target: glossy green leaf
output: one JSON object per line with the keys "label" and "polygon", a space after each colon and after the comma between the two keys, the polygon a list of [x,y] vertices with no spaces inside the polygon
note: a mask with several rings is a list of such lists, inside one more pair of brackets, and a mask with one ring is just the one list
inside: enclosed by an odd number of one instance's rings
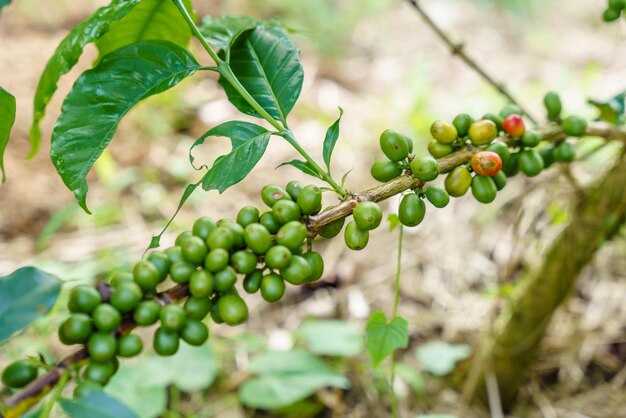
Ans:
{"label": "glossy green leaf", "polygon": [[126,405],[141,418],[154,418],[161,417],[167,408],[167,386],[158,382],[153,382],[152,377],[148,380],[146,378],[148,371],[145,366],[127,366],[122,364],[118,371],[114,374],[111,380],[106,386],[104,391],[122,402]]}
{"label": "glossy green leaf", "polygon": [[[225,137],[231,139],[232,150],[228,153],[217,158],[202,180],[203,190],[217,190],[221,193],[247,176],[264,154],[270,139],[271,133],[264,128],[249,122],[235,121],[230,121],[217,126],[208,131],[193,144],[192,149],[205,142],[208,137]],[[190,151],[190,160],[193,164],[194,159]]]}
{"label": "glossy green leaf", "polygon": [[137,418],[136,414],[120,401],[108,395],[102,391],[96,391],[83,398],[73,400],[64,398],[60,400],[61,408],[72,418]]}
{"label": "glossy green leaf", "polygon": [[[154,40],[158,39],[170,41],[184,47],[188,45],[191,35],[191,31],[172,0],[142,0],[135,8],[123,18],[111,24],[109,31],[96,41],[101,57],[124,46],[144,40]],[[191,0],[184,0],[183,2],[187,10],[192,10]]]}
{"label": "glossy green leaf", "polygon": [[6,180],[4,165],[4,153],[9,140],[11,130],[15,121],[16,109],[16,101],[14,97],[0,86],[0,170],[2,174],[2,183]]}
{"label": "glossy green leaf", "polygon": [[287,162],[282,163],[275,168],[277,168],[288,165],[292,166],[296,168],[302,172],[308,175],[312,176],[316,178],[321,179],[321,177],[313,167],[313,166],[306,161],[299,160],[295,158],[294,160]]}
{"label": "glossy green leaf", "polygon": [[339,118],[328,128],[326,133],[325,138],[323,145],[323,158],[327,168],[327,169],[330,174],[330,166],[332,154],[337,141],[339,137],[340,129],[340,122],[343,115],[343,109],[339,106]]}
{"label": "glossy green leaf", "polygon": [[25,267],[17,270],[8,276],[0,277],[0,342],[11,336],[15,332],[24,328],[36,319],[45,315],[53,308],[61,289],[61,283],[54,277],[34,267]]}
{"label": "glossy green leaf", "polygon": [[[235,40],[230,49],[230,65],[235,76],[251,95],[272,117],[285,123],[287,116],[295,104],[302,88],[303,78],[303,71],[299,58],[299,50],[284,34],[280,29],[274,27],[258,26],[254,29],[244,32]],[[224,89],[230,101],[242,112],[254,116],[260,116],[248,103],[229,83],[224,77],[220,77],[219,82]]]}
{"label": "glossy green leaf", "polygon": [[109,29],[111,23],[122,18],[138,4],[141,0],[112,0],[110,4],[99,9],[87,19],[75,26],[73,30],[63,39],[48,62],[40,78],[35,95],[34,104],[33,122],[30,131],[30,137],[31,147],[30,156],[35,155],[39,149],[41,138],[40,122],[44,118],[46,107],[56,90],[59,79],[71,69],[77,62],[85,46],[103,36]]}
{"label": "glossy green leaf", "polygon": [[308,348],[312,353],[320,355],[337,356],[354,356],[360,354],[363,348],[363,340],[361,330],[355,325],[345,321],[337,320],[308,320],[299,327],[296,334],[306,342]]}
{"label": "glossy green leaf", "polygon": [[322,360],[306,352],[298,350],[283,352],[268,352],[253,359],[250,363],[250,371],[256,374],[257,376],[245,382],[240,388],[239,394],[243,404],[250,407],[264,409],[275,409],[287,406],[313,395],[316,391],[325,387],[335,387],[343,389],[349,388],[350,384],[347,378],[335,372]]}
{"label": "glossy green leaf", "polygon": [[224,50],[228,49],[233,41],[242,33],[248,30],[254,29],[259,22],[251,17],[243,16],[222,16],[216,17],[210,16],[206,16],[201,23],[200,30],[202,34],[209,44],[217,48]]}
{"label": "glossy green leaf", "polygon": [[87,212],[86,197],[88,187],[85,177],[111,140],[122,117],[136,104],[144,98],[166,91],[200,68],[194,57],[185,49],[169,41],[144,41],[121,48],[103,58],[97,67],[82,74],[78,79],[63,104],[61,115],[53,131],[50,155],[57,170],[66,185],[74,194],[80,206]]}
{"label": "glossy green leaf", "polygon": [[457,362],[468,358],[471,354],[471,346],[464,344],[451,344],[443,342],[430,342],[416,349],[415,354],[423,370],[437,376],[443,376],[447,375],[453,371]]}
{"label": "glossy green leaf", "polygon": [[366,344],[375,368],[390,354],[399,348],[406,348],[408,345],[408,322],[403,317],[395,317],[388,323],[384,313],[376,310],[370,317],[367,322],[366,329],[366,335],[367,337]]}

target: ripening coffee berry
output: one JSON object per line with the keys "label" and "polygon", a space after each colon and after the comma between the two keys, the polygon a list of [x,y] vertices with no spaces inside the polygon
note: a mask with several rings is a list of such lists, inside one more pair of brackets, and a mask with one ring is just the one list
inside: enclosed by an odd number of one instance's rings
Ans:
{"label": "ripening coffee berry", "polygon": [[216,227],[216,224],[211,218],[207,217],[200,217],[194,222],[192,230],[193,235],[200,237],[205,242],[209,235]]}
{"label": "ripening coffee berry", "polygon": [[154,335],[153,346],[156,353],[162,356],[170,356],[174,354],[178,351],[179,345],[179,337],[178,332],[174,331],[170,331],[166,329],[162,328],[158,328]]}
{"label": "ripening coffee berry", "polygon": [[87,315],[82,313],[73,313],[60,325],[58,332],[59,338],[62,343],[66,345],[70,345],[85,342],[90,336],[93,330],[91,318]]}
{"label": "ripening coffee berry", "polygon": [[372,165],[371,170],[371,174],[374,179],[380,182],[386,182],[391,180],[397,177],[402,174],[402,167],[399,163],[387,160],[378,160]]}
{"label": "ripening coffee berry", "polygon": [[135,283],[145,292],[152,292],[160,282],[160,276],[159,272],[155,266],[147,261],[140,261],[134,266],[133,271],[133,275]]}
{"label": "ripening coffee berry", "polygon": [[262,277],[260,284],[260,289],[262,298],[266,301],[272,303],[277,301],[281,299],[285,292],[285,285],[283,279],[275,273],[270,273]]}
{"label": "ripening coffee berry", "polygon": [[544,105],[547,111],[548,119],[551,121],[557,121],[560,117],[560,115],[562,110],[562,106],[561,101],[559,95],[555,92],[548,92],[544,97]]}
{"label": "ripening coffee berry", "polygon": [[569,116],[562,121],[561,124],[563,131],[566,135],[576,137],[580,137],[585,135],[587,126],[587,122],[585,119],[578,116]]}
{"label": "ripening coffee berry", "polygon": [[483,119],[475,122],[471,124],[468,133],[470,139],[472,143],[477,146],[486,145],[493,141],[497,137],[498,129],[495,123],[490,120]]}
{"label": "ripening coffee berry", "polygon": [[433,139],[428,143],[427,148],[429,153],[435,158],[441,158],[451,153],[455,150],[451,145],[447,144],[443,144]]}
{"label": "ripening coffee berry", "polygon": [[394,161],[399,161],[405,159],[409,153],[409,145],[404,135],[394,130],[388,129],[383,132],[380,137],[380,147],[389,160]]}
{"label": "ripening coffee berry", "polygon": [[[191,274],[189,281],[189,291],[192,296],[199,297],[207,297],[212,294],[214,285],[213,280],[213,275],[208,271],[204,269],[196,270]],[[253,256],[255,263],[256,265],[256,257]]]}
{"label": "ripening coffee berry", "polygon": [[301,212],[300,208],[297,203],[290,200],[281,200],[276,202],[272,208],[272,211],[278,220],[281,224],[285,224],[292,221],[297,221],[301,216]]}
{"label": "ripening coffee berry", "polygon": [[230,261],[230,257],[228,251],[222,248],[216,248],[208,253],[204,263],[204,267],[211,272],[214,273],[223,269],[228,265]]}
{"label": "ripening coffee berry", "polygon": [[425,193],[426,197],[430,203],[434,206],[438,208],[442,208],[448,205],[450,200],[450,196],[444,189],[437,186],[432,186],[432,185],[427,188]]}
{"label": "ripening coffee berry", "polygon": [[519,164],[520,152],[511,154],[509,158],[503,165],[502,171],[506,174],[507,177],[512,177],[518,174],[520,168]]}
{"label": "ripening coffee berry", "polygon": [[422,181],[431,181],[437,178],[439,174],[439,170],[437,162],[433,157],[429,156],[416,156],[410,163],[411,170],[414,177]]}
{"label": "ripening coffee berry", "polygon": [[281,228],[281,224],[276,217],[273,212],[269,211],[262,214],[260,218],[260,224],[266,228],[270,234],[274,234]]}
{"label": "ripening coffee berry", "polygon": [[456,116],[453,121],[453,124],[457,131],[459,137],[463,137],[467,135],[470,126],[473,121],[472,117],[465,113],[461,113]]}
{"label": "ripening coffee berry", "polygon": [[366,247],[369,240],[369,231],[359,229],[355,221],[352,221],[348,223],[344,232],[344,239],[347,247],[353,250],[359,251]]}
{"label": "ripening coffee berry", "polygon": [[291,180],[286,186],[286,190],[288,194],[289,194],[292,200],[296,201],[298,198],[301,191],[304,187],[303,183],[299,181],[295,180]]}
{"label": "ripening coffee berry", "polygon": [[140,287],[134,282],[126,282],[113,289],[110,298],[109,303],[115,308],[123,314],[132,311],[140,302],[143,298],[143,293]]}
{"label": "ripening coffee berry", "polygon": [[[270,232],[262,224],[254,223],[247,226],[244,231],[244,241],[249,248],[257,254],[263,254],[268,251],[272,244],[272,238]],[[294,203],[288,201],[283,202]],[[279,205],[278,202],[275,207]]]}
{"label": "ripening coffee berry", "polygon": [[441,120],[439,120],[434,122],[431,126],[430,131],[433,138],[440,142],[444,144],[449,144],[453,142],[457,139],[458,133],[455,125]]}
{"label": "ripening coffee berry", "polygon": [[110,361],[104,362],[97,362],[92,361],[88,365],[83,373],[83,379],[96,382],[102,385],[106,385],[114,373],[115,369],[114,363]]}
{"label": "ripening coffee berry", "polygon": [[200,238],[196,236],[191,236],[193,237],[188,238],[181,243],[182,253],[183,251],[183,257],[190,263],[195,265],[199,265],[203,263],[208,251],[205,242]]}
{"label": "ripening coffee berry", "polygon": [[497,153],[500,157],[502,161],[503,162],[504,162],[509,158],[510,154],[510,150],[509,148],[504,142],[500,141],[494,141],[485,148],[485,151],[489,151]]}
{"label": "ripening coffee berry", "polygon": [[[189,282],[191,276],[195,270],[195,266],[186,261],[181,261],[173,264],[170,269],[170,276],[173,281],[177,283],[182,284]],[[215,249],[211,252],[216,251]]]}
{"label": "ripening coffee berry", "polygon": [[106,362],[111,360],[115,357],[117,350],[117,341],[115,337],[109,333],[97,332],[91,335],[88,341],[87,348],[90,356],[93,361],[102,362]]}
{"label": "ripening coffee berry", "polygon": [[310,215],[318,213],[322,207],[322,193],[319,187],[312,185],[306,185],[301,191],[297,198],[297,203],[301,210],[302,214],[306,215]]}
{"label": "ripening coffee berry", "polygon": [[516,114],[511,114],[504,120],[502,125],[505,132],[512,137],[519,137],[524,134],[525,130],[525,125],[523,120],[521,116]]}
{"label": "ripening coffee berry", "polygon": [[270,184],[263,187],[261,193],[261,197],[264,203],[271,208],[277,201],[282,200],[292,200],[290,195],[281,187],[277,185]]}
{"label": "ripening coffee berry", "polygon": [[133,312],[133,319],[136,324],[140,326],[148,326],[154,324],[158,320],[160,311],[160,306],[157,302],[152,300],[140,302]]}
{"label": "ripening coffee berry", "polygon": [[360,230],[372,230],[376,228],[380,225],[382,218],[382,211],[380,207],[377,203],[369,201],[358,202],[353,211],[353,218]]}
{"label": "ripening coffee berry", "polygon": [[310,282],[317,281],[322,277],[324,269],[324,262],[322,256],[317,252],[313,251],[309,251],[301,255],[308,263],[311,268],[311,274],[308,280]]}
{"label": "ripening coffee berry", "polygon": [[220,318],[228,325],[235,326],[245,322],[248,318],[248,309],[244,300],[236,294],[230,293],[220,297],[217,303],[218,310]]}
{"label": "ripening coffee berry", "polygon": [[464,195],[470,187],[472,179],[471,175],[469,171],[466,167],[462,166],[457,166],[448,174],[446,178],[444,183],[446,191],[453,197],[459,197]]}
{"label": "ripening coffee berry", "polygon": [[277,244],[285,246],[290,249],[294,250],[298,249],[306,238],[308,232],[305,225],[298,221],[292,221],[282,226],[278,232],[275,237]]}
{"label": "ripening coffee berry", "polygon": [[134,334],[128,334],[120,337],[118,341],[118,356],[129,358],[138,355],[142,351],[143,347],[143,343],[140,337]]}
{"label": "ripening coffee berry", "polygon": [[206,241],[206,243],[210,250],[213,250],[217,248],[221,248],[227,250],[233,247],[235,240],[234,234],[231,231],[231,230],[223,226],[217,226],[209,235]]}
{"label": "ripening coffee berry", "polygon": [[328,239],[332,238],[338,235],[341,231],[345,222],[345,218],[341,218],[332,222],[321,230],[318,235]]}
{"label": "ripening coffee berry", "polygon": [[258,223],[260,214],[258,209],[253,206],[245,206],[239,210],[236,220],[238,224],[245,228],[247,226],[254,223]]}
{"label": "ripening coffee berry", "polygon": [[209,331],[206,325],[201,322],[197,320],[190,320],[188,319],[185,323],[180,333],[182,339],[189,344],[193,346],[199,346],[203,344],[208,340],[209,336]]}
{"label": "ripening coffee berry", "polygon": [[293,255],[290,260],[288,266],[285,268],[280,270],[280,274],[283,279],[288,282],[294,285],[298,285],[306,283],[310,278],[312,274],[312,270],[309,264],[306,259],[301,256]]}
{"label": "ripening coffee berry", "polygon": [[75,399],[86,398],[90,396],[95,393],[99,393],[103,389],[102,385],[96,382],[89,380],[84,380],[78,384],[73,391],[73,395]]}
{"label": "ripening coffee berry", "polygon": [[474,171],[478,174],[482,176],[493,176],[501,170],[502,166],[502,161],[500,157],[497,153],[490,151],[480,151],[472,156],[471,161],[471,165]]}
{"label": "ripening coffee berry", "polygon": [[290,249],[281,245],[277,245],[270,248],[265,255],[265,262],[268,267],[279,270],[287,267],[292,256]]}
{"label": "ripening coffee berry", "polygon": [[523,135],[521,139],[521,142],[523,146],[532,148],[533,147],[537,146],[540,142],[541,140],[541,136],[535,131],[526,131]]}
{"label": "ripening coffee berry", "polygon": [[218,292],[223,293],[229,291],[234,285],[236,281],[237,276],[235,270],[231,266],[227,266],[222,270],[214,274],[214,287]]}
{"label": "ripening coffee berry", "polygon": [[111,332],[115,330],[120,326],[122,319],[121,313],[117,309],[112,306],[108,304],[101,304],[94,310],[92,314],[93,322],[95,326],[99,331],[106,332]]}
{"label": "ripening coffee berry", "polygon": [[38,373],[37,365],[32,360],[22,359],[24,360],[19,360],[12,363],[4,369],[1,379],[2,383],[7,387],[12,388],[20,388],[25,386],[36,378]]}
{"label": "ripening coffee berry", "polygon": [[172,264],[170,259],[165,253],[159,252],[153,252],[148,256],[147,260],[156,267],[159,273],[159,280],[162,281],[167,277],[171,264]]}
{"label": "ripening coffee berry", "polygon": [[530,177],[538,175],[544,168],[543,160],[540,155],[536,151],[532,150],[525,150],[520,152],[519,165],[520,170],[525,174]]}
{"label": "ripening coffee berry", "polygon": [[511,115],[522,115],[523,113],[522,109],[518,106],[514,104],[506,104],[501,110],[499,114],[499,115],[502,119],[506,119],[507,118]]}
{"label": "ripening coffee berry", "polygon": [[244,275],[252,273],[256,268],[258,261],[257,255],[256,255],[249,251],[241,250],[234,253],[231,258],[231,266],[235,269],[237,273],[244,274]]}
{"label": "ripening coffee berry", "polygon": [[182,242],[193,235],[192,231],[184,231],[180,233],[175,240],[175,246],[180,246]]}
{"label": "ripening coffee berry", "polygon": [[185,311],[187,319],[203,320],[211,311],[212,305],[211,301],[207,298],[198,298],[191,296],[186,302],[184,306]]}
{"label": "ripening coffee berry", "polygon": [[553,155],[555,161],[562,162],[572,162],[575,158],[575,149],[573,144],[566,140],[561,142],[554,148]]}
{"label": "ripening coffee berry", "polygon": [[503,118],[498,115],[491,113],[487,113],[480,119],[486,120],[490,120],[496,125],[497,131],[503,130],[502,129]]}
{"label": "ripening coffee berry", "polygon": [[502,170],[495,175],[491,177],[493,180],[497,190],[501,190],[505,187],[507,182],[507,177]]}
{"label": "ripening coffee berry", "polygon": [[421,198],[414,193],[409,193],[403,197],[399,206],[398,217],[401,223],[406,226],[411,227],[419,225],[424,218],[426,209],[425,204]]}
{"label": "ripening coffee berry", "polygon": [[[246,275],[243,281],[243,287],[246,292],[251,294],[255,293],[259,290],[263,276],[262,270],[258,269],[251,273]],[[267,254],[266,257],[267,259]]]}
{"label": "ripening coffee berry", "polygon": [[497,189],[495,183],[491,177],[477,175],[473,178],[471,186],[472,194],[476,200],[482,203],[488,203],[492,202],[495,198],[497,193]]}
{"label": "ripening coffee berry", "polygon": [[90,286],[77,286],[72,291],[69,298],[68,305],[70,312],[90,314],[96,307],[102,303],[102,298],[98,290]]}
{"label": "ripening coffee berry", "polygon": [[184,308],[179,305],[175,304],[169,304],[162,307],[160,311],[159,317],[162,328],[166,330],[173,331],[177,331],[181,329],[185,321],[186,317]]}

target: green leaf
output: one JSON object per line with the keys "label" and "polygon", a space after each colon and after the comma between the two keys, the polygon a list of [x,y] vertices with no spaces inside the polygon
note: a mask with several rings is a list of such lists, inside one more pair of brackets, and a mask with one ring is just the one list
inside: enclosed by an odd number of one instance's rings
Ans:
{"label": "green leaf", "polygon": [[250,407],[264,409],[275,409],[284,407],[307,398],[312,395],[318,390],[325,387],[335,387],[347,390],[351,385],[346,377],[336,373],[322,360],[306,352],[299,350],[285,352],[268,352],[253,359],[250,363],[250,370],[258,376],[247,381],[240,387],[239,393],[242,403]]}
{"label": "green leaf", "polygon": [[[163,40],[170,41],[184,47],[188,45],[191,35],[189,27],[172,0],[142,0],[134,9],[123,18],[111,24],[109,31],[95,42],[100,52],[100,58],[124,46],[144,40]],[[192,10],[191,0],[184,0],[183,2],[187,10]]]}
{"label": "green leaf", "polygon": [[421,373],[414,368],[406,364],[402,363],[397,363],[399,364],[395,364],[395,371],[397,375],[408,383],[415,393],[415,394],[421,398],[425,398],[426,394],[426,390],[424,380]]}
{"label": "green leaf", "polygon": [[[234,74],[242,85],[259,104],[265,110],[274,118],[285,123],[288,114],[295,104],[302,88],[303,78],[303,71],[299,58],[299,50],[284,34],[280,29],[274,27],[258,26],[254,29],[244,32],[237,38],[230,49],[230,65]],[[242,112],[257,117],[261,117],[230,84],[224,77],[220,77],[219,82],[224,89],[230,101]]]}
{"label": "green leaf", "polygon": [[72,418],[137,418],[136,414],[120,401],[106,394],[102,391],[95,391],[84,398],[70,400],[72,399],[61,398],[60,403],[64,411]]}
{"label": "green leaf", "polygon": [[223,50],[229,49],[233,41],[242,33],[255,28],[259,22],[251,17],[245,16],[220,16],[218,17],[206,16],[203,20],[199,29],[206,40],[210,45]]}
{"label": "green leaf", "polygon": [[313,167],[313,166],[306,161],[299,160],[295,158],[294,160],[287,162],[282,163],[275,168],[277,168],[288,165],[292,166],[296,168],[302,172],[308,175],[312,176],[316,178],[321,179],[321,177]]}
{"label": "green leaf", "polygon": [[34,112],[33,121],[30,131],[31,150],[29,156],[35,155],[39,148],[41,140],[41,132],[39,124],[44,117],[46,108],[56,90],[59,79],[71,69],[77,62],[82,53],[84,47],[104,35],[109,29],[112,22],[122,18],[142,0],[112,0],[110,4],[99,9],[87,19],[75,26],[73,30],[63,39],[48,62],[40,78],[34,98]]}
{"label": "green leaf", "polygon": [[217,190],[221,193],[247,176],[264,154],[270,139],[271,133],[264,128],[249,122],[235,121],[230,121],[212,128],[196,141],[190,150],[190,160],[193,164],[194,159],[191,155],[193,148],[205,142],[210,136],[231,138],[232,151],[217,158],[202,180],[203,190]]}
{"label": "green leaf", "polygon": [[48,313],[54,305],[61,289],[61,283],[54,277],[34,267],[25,267],[17,270],[8,276],[0,277],[0,343],[17,331],[24,328],[36,319]]}
{"label": "green leaf", "polygon": [[339,117],[327,130],[325,138],[323,145],[323,158],[329,173],[330,173],[330,169],[331,157],[336,143],[339,137],[340,126],[340,122],[343,115],[343,109],[339,106]]}
{"label": "green leaf", "polygon": [[361,353],[363,346],[363,340],[361,332],[354,324],[339,320],[308,320],[301,325],[297,331],[297,335],[305,340],[310,351],[315,354],[333,356],[355,356]]}
{"label": "green leaf", "polygon": [[450,344],[443,342],[430,342],[416,349],[415,354],[423,370],[437,376],[443,376],[447,375],[453,371],[457,362],[468,358],[471,354],[471,347],[465,344]]}
{"label": "green leaf", "polygon": [[0,170],[2,173],[2,183],[6,180],[4,165],[4,153],[9,140],[11,130],[15,121],[16,109],[16,101],[14,97],[0,86],[0,115],[2,115],[0,118]]}
{"label": "green leaf", "polygon": [[11,0],[0,0],[0,9],[1,9],[5,6],[6,6],[11,3]]}
{"label": "green leaf", "polygon": [[403,317],[395,317],[388,324],[385,314],[379,311],[375,311],[370,317],[367,322],[366,329],[366,334],[367,338],[366,342],[367,348],[371,356],[374,367],[376,367],[389,355],[398,348],[406,348],[408,345],[408,322]]}
{"label": "green leaf", "polygon": [[145,98],[167,90],[195,72],[200,67],[194,57],[185,49],[169,41],[152,41],[141,41],[141,42],[124,47],[104,57],[97,67],[82,74],[78,79],[63,104],[62,111],[52,134],[51,158],[58,172],[66,185],[74,194],[80,206],[89,213],[86,203],[88,187],[85,177],[111,140],[122,117],[137,103]]}
{"label": "green leaf", "polygon": [[167,406],[167,391],[166,386],[160,383],[154,383],[152,379],[148,380],[146,378],[148,371],[145,366],[133,367],[127,367],[123,365],[114,375],[109,383],[105,386],[105,392],[118,399],[130,408],[141,418],[152,418],[161,417]]}
{"label": "green leaf", "polygon": [[623,125],[626,121],[625,104],[626,92],[618,94],[606,101],[600,101],[589,99],[588,102],[599,110],[600,113],[598,119],[617,125]]}

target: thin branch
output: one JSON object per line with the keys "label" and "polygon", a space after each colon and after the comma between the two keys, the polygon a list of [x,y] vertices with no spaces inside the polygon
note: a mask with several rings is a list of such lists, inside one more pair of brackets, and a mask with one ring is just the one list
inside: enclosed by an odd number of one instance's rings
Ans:
{"label": "thin branch", "polygon": [[521,103],[516,99],[512,95],[508,90],[503,83],[497,81],[490,75],[472,58],[466,54],[463,43],[456,43],[434,22],[421,6],[418,0],[408,0],[408,2],[422,17],[427,24],[449,48],[452,54],[458,56],[463,62],[477,73],[489,84],[512,103],[518,106],[530,121],[536,126],[539,125],[537,121]]}

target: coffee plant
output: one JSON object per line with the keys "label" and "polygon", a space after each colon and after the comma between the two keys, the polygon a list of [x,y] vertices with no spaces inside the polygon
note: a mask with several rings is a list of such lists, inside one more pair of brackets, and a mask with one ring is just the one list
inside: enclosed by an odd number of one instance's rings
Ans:
{"label": "coffee plant", "polygon": [[[366,324],[367,347],[375,367],[397,350],[408,346],[408,322],[397,314],[403,227],[415,227],[425,220],[427,213],[469,193],[484,205],[495,200],[509,178],[521,174],[532,178],[552,166],[570,163],[576,159],[576,140],[586,136],[625,141],[623,93],[608,102],[592,102],[601,112],[596,122],[567,113],[557,92],[544,95],[545,123],[539,124],[498,83],[493,83],[512,103],[481,116],[462,113],[450,120],[433,121],[427,153],[414,153],[413,138],[392,128],[379,134],[380,157],[369,169],[374,180],[383,184],[359,193],[345,188],[347,173],[339,180],[331,170],[333,151],[339,138],[342,112],[325,134],[321,163],[310,155],[290,128],[287,119],[299,96],[304,75],[297,48],[277,21],[259,21],[249,17],[207,16],[197,25],[190,0],[114,0],[77,25],[59,45],[41,75],[34,100],[34,120],[30,131],[31,155],[36,154],[42,139],[40,124],[60,78],[76,64],[85,46],[94,42],[101,54],[93,67],[79,76],[65,99],[51,137],[51,158],[57,172],[80,206],[89,213],[87,175],[112,138],[120,121],[137,102],[163,92],[197,73],[215,72],[228,99],[241,113],[265,121],[271,128],[235,119],[211,128],[194,143],[193,148],[217,137],[230,139],[232,150],[216,159],[199,182],[188,185],[178,205],[179,209],[195,189],[224,191],[245,179],[264,155],[271,137],[283,138],[301,157],[285,163],[312,177],[315,183],[305,185],[298,181],[266,185],[259,193],[259,206],[243,206],[229,219],[198,218],[169,248],[158,250],[164,230],[153,238],[145,255],[130,271],[117,272],[95,287],[79,286],[72,289],[66,306],[70,313],[57,330],[61,343],[78,347],[76,352],[52,367],[38,358],[21,359],[7,366],[2,373],[2,384],[13,390],[0,409],[3,418],[19,417],[52,391],[46,410],[48,414],[68,382],[75,381],[74,398],[96,400],[123,360],[141,354],[145,342],[134,332],[137,328],[157,325],[150,345],[157,354],[169,357],[178,351],[181,340],[192,346],[203,345],[210,337],[209,323],[235,326],[246,322],[250,312],[240,293],[258,294],[270,304],[282,299],[287,286],[298,286],[319,280],[324,274],[324,259],[315,249],[317,237],[331,240],[342,234],[346,247],[357,252],[368,245],[371,231],[382,226],[384,215],[378,202],[400,195],[398,213],[389,215],[390,226],[399,229],[399,253],[393,312],[389,320],[382,311],[373,313]],[[7,339],[53,307],[60,290],[59,282],[45,272],[27,266],[0,280],[0,339]],[[5,181],[2,158],[15,117],[15,98],[0,87],[0,167]],[[204,67],[186,47],[192,37],[198,40],[214,65]],[[623,0],[610,0],[602,18],[608,22],[617,19],[626,7]],[[147,24],[152,32],[139,40],[132,32],[133,26]],[[322,193],[333,193],[339,203],[323,208]],[[477,66],[460,49],[444,38],[472,66]],[[146,21],[148,12],[155,12],[161,20]],[[441,176],[444,188],[431,183]],[[419,13],[423,13],[417,1],[410,1]],[[392,414],[396,416],[395,399],[392,395]]]}

